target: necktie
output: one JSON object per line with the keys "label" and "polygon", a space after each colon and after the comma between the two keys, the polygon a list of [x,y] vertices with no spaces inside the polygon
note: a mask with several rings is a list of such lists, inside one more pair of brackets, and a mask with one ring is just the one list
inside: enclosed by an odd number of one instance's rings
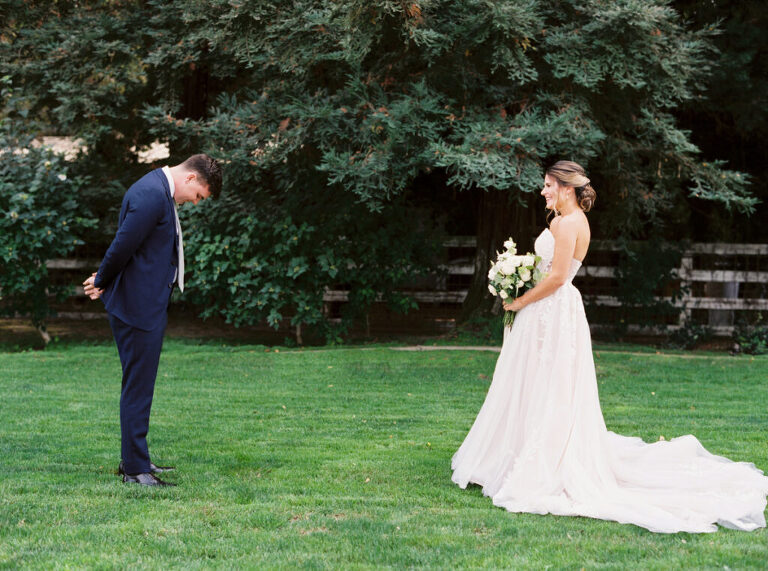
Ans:
{"label": "necktie", "polygon": [[178,235],[178,256],[177,279],[178,285],[181,292],[184,292],[184,259],[182,234],[177,206],[174,202],[174,207],[176,227]]}

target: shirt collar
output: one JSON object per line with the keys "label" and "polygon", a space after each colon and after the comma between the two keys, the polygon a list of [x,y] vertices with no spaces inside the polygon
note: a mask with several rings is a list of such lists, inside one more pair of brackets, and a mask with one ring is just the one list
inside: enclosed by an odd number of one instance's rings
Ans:
{"label": "shirt collar", "polygon": [[175,186],[171,172],[169,166],[162,166],[162,170],[165,175],[167,179],[169,184],[171,197],[174,197],[175,193]]}

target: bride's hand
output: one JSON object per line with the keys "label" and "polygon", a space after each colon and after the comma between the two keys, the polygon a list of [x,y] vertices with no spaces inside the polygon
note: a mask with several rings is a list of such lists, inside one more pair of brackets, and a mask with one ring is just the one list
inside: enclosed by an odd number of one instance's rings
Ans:
{"label": "bride's hand", "polygon": [[510,302],[503,302],[503,306],[506,311],[511,311],[516,312],[520,310],[523,306],[518,297]]}

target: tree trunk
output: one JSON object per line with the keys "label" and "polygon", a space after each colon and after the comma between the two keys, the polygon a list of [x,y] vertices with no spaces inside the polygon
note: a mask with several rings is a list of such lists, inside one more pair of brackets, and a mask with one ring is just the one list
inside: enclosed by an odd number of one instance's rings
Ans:
{"label": "tree trunk", "polygon": [[[181,106],[177,115],[179,119],[203,120],[207,118],[209,99],[210,75],[207,63],[189,63],[187,74],[182,78],[180,100]],[[191,155],[201,152],[201,142],[198,136],[193,136],[181,142],[172,139],[170,145],[171,161],[182,161]]]}
{"label": "tree trunk", "polygon": [[516,242],[519,253],[533,251],[533,239],[536,228],[535,194],[524,194],[522,203],[510,191],[492,190],[476,190],[476,238],[477,242],[474,260],[474,272],[467,296],[462,307],[461,321],[465,321],[474,315],[486,315],[490,313],[496,299],[489,294],[487,276],[491,260],[495,259],[497,251],[503,250],[503,242],[510,237]]}
{"label": "tree trunk", "polygon": [[207,116],[210,73],[206,64],[190,64],[187,75],[182,79],[182,89],[181,102],[182,106],[179,113],[179,117],[197,120],[205,119]]}
{"label": "tree trunk", "polygon": [[302,331],[301,323],[297,323],[295,330],[296,342],[298,346],[302,346],[303,344]]}

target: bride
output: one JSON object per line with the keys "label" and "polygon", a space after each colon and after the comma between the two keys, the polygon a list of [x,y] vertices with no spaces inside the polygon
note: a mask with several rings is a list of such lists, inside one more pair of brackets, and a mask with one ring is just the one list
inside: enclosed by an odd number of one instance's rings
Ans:
{"label": "bride", "polygon": [[634,524],[655,532],[714,532],[718,525],[748,531],[764,526],[768,478],[751,463],[735,462],[708,452],[693,435],[647,444],[638,438],[621,436],[607,430],[600,407],[588,325],[579,291],[571,284],[588,250],[591,231],[585,214],[597,197],[582,167],[571,161],[559,161],[546,172],[542,192],[548,209],[556,214],[550,226],[537,237],[534,250],[542,257],[541,268],[549,274],[538,285],[503,307],[517,313],[512,329],[505,329],[503,345],[486,399],[468,435],[452,459],[453,481],[463,488],[469,483],[479,484],[496,505],[513,512],[582,516]]}

